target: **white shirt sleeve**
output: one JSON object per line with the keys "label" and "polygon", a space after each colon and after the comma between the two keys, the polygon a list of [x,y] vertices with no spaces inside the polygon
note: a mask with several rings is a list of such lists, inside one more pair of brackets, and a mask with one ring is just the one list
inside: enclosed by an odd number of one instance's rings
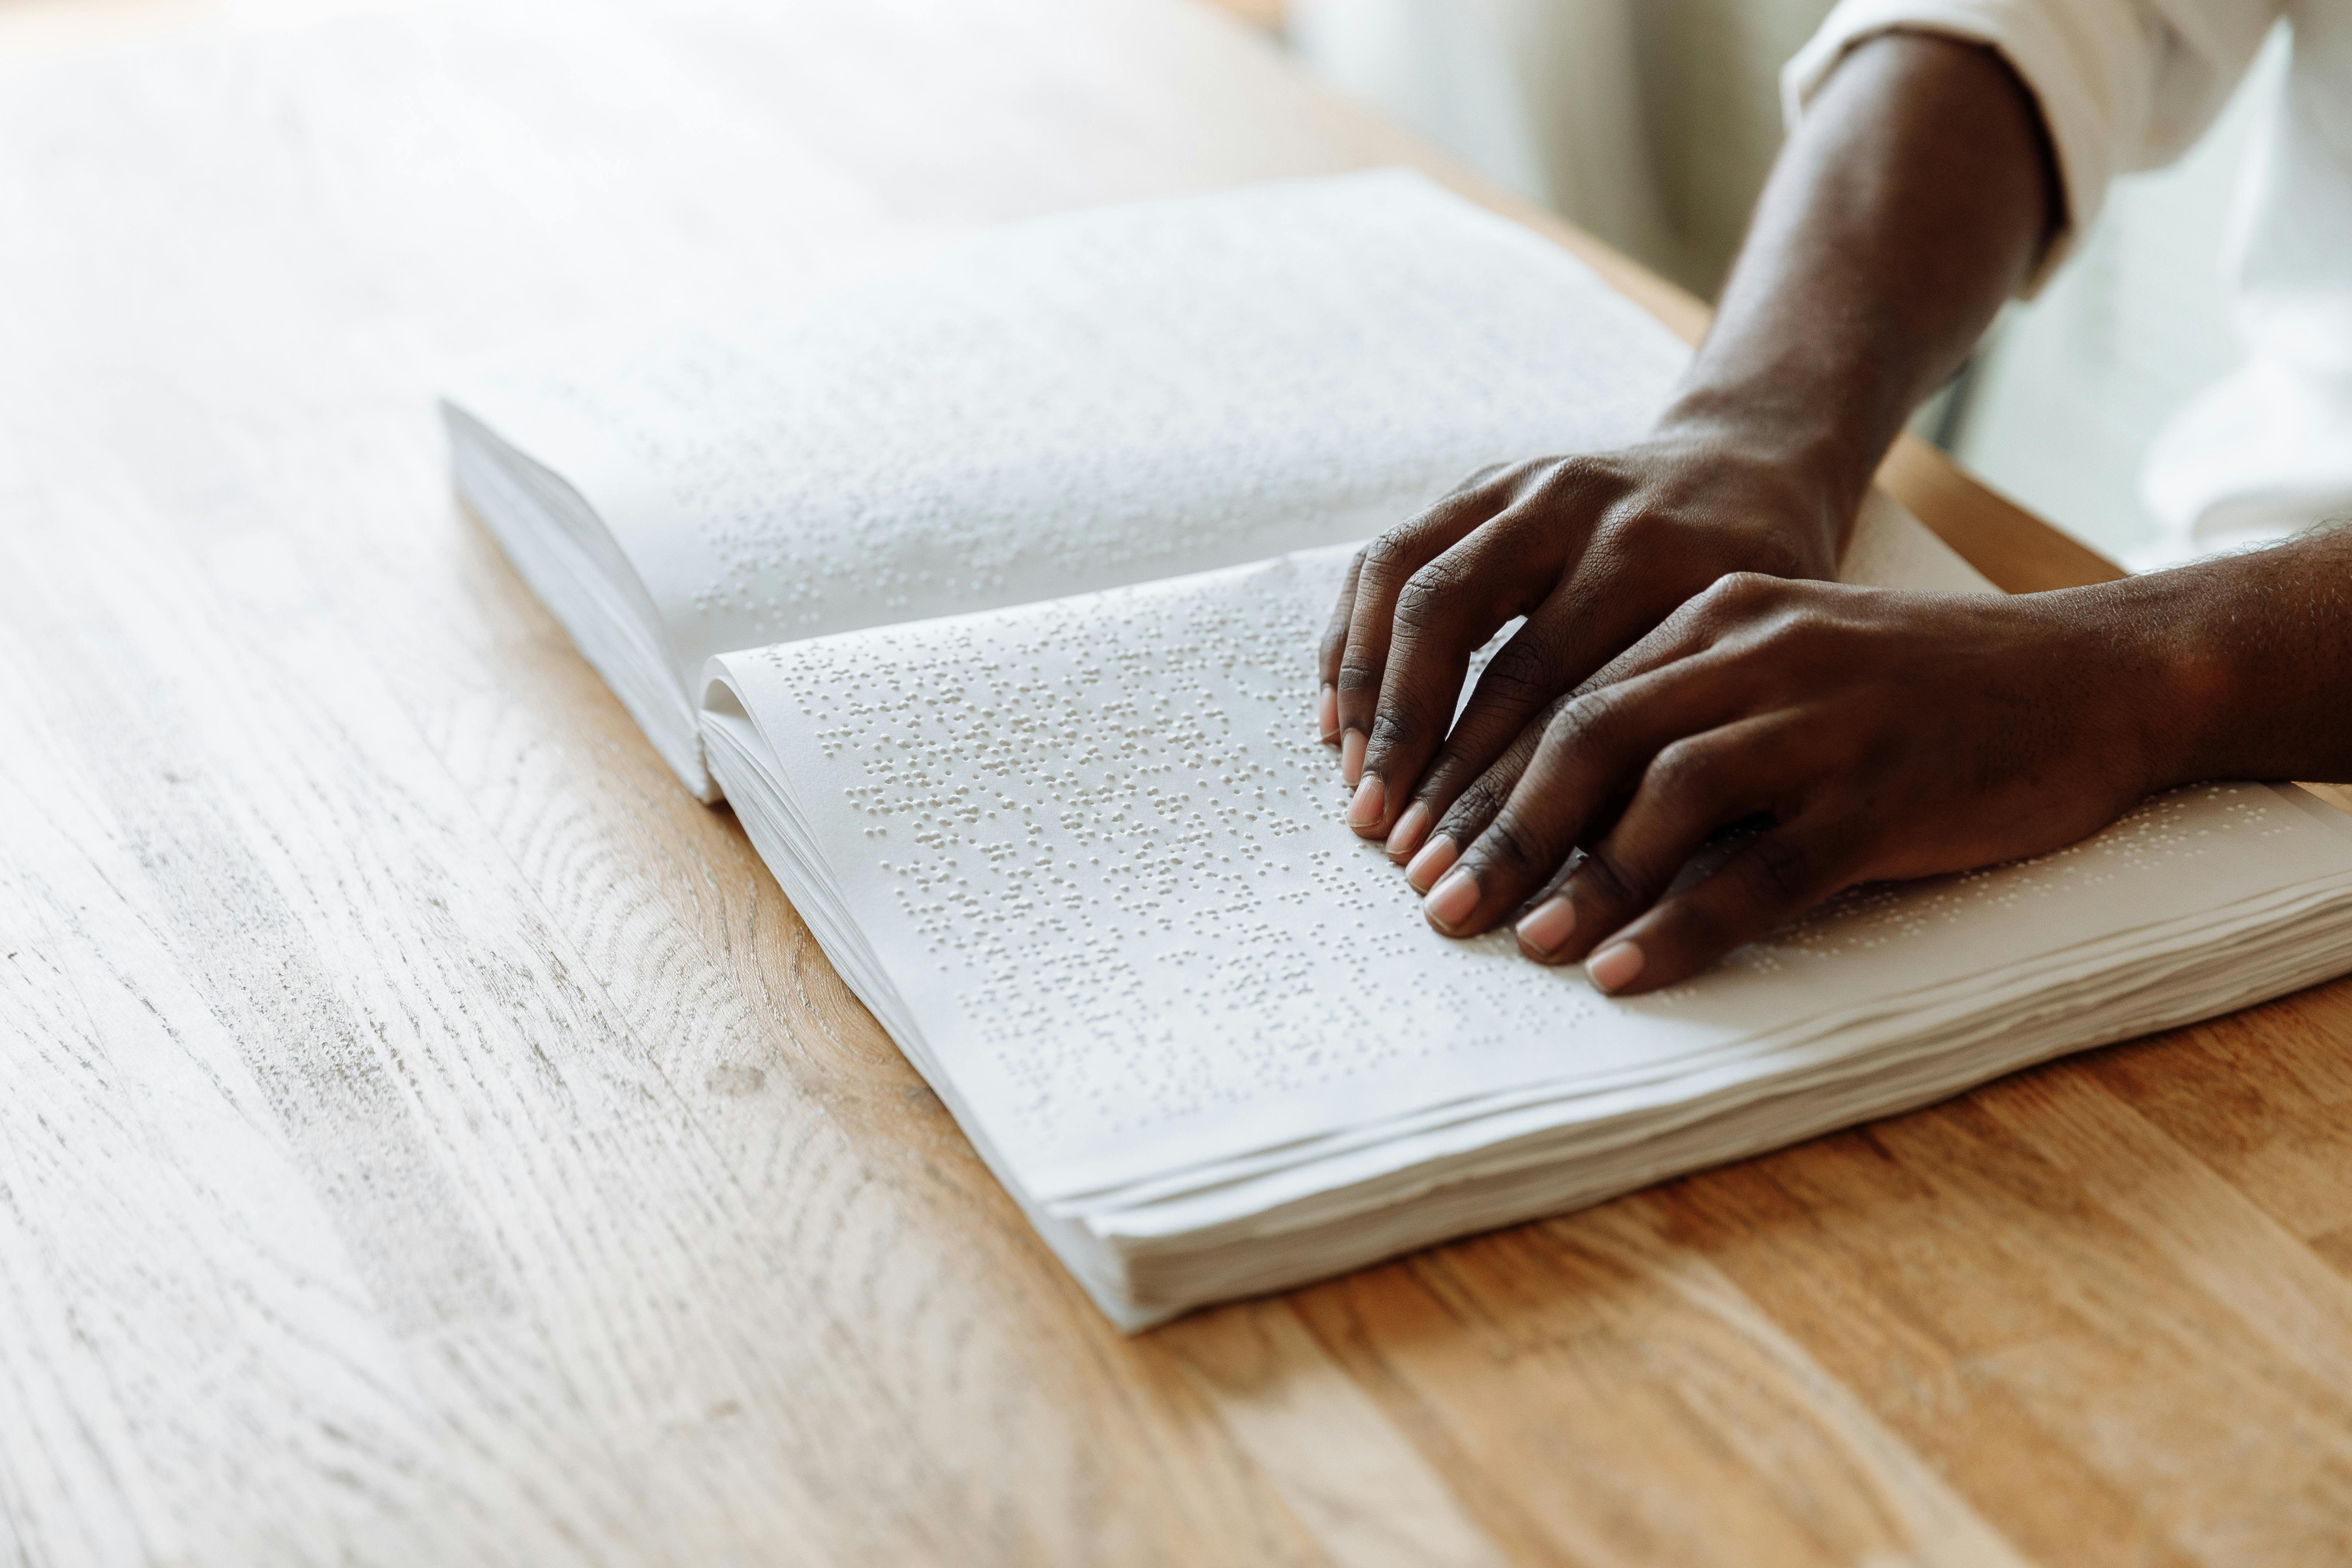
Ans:
{"label": "white shirt sleeve", "polygon": [[1999,51],[2038,100],[2053,147],[2065,201],[2065,226],[2022,292],[2035,291],[2097,215],[2115,175],[2160,164],[2184,153],[2214,118],[2248,67],[2285,0],[1843,0],[1781,74],[1784,111],[1791,127],[1849,48],[1889,30],[1930,32],[1982,43]]}

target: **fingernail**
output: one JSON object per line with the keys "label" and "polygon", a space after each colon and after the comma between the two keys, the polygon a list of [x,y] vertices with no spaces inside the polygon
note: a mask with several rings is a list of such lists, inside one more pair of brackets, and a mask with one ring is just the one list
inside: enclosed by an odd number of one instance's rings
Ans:
{"label": "fingernail", "polygon": [[1426,830],[1431,819],[1431,813],[1425,803],[1415,801],[1408,805],[1385,842],[1384,850],[1391,859],[1400,860],[1414,852]]}
{"label": "fingernail", "polygon": [[1384,784],[1379,775],[1365,773],[1359,782],[1346,814],[1349,826],[1360,832],[1378,824],[1384,812]]}
{"label": "fingernail", "polygon": [[1320,688],[1318,707],[1318,735],[1326,744],[1337,742],[1339,727],[1335,685],[1325,683]]}
{"label": "fingernail", "polygon": [[1640,948],[1631,942],[1622,942],[1605,947],[1587,960],[1586,970],[1592,983],[1604,992],[1615,992],[1634,980],[1644,968],[1645,958]]}
{"label": "fingernail", "polygon": [[1367,736],[1360,731],[1349,728],[1341,738],[1342,779],[1350,786],[1357,784],[1360,775],[1367,745]]}
{"label": "fingernail", "polygon": [[1538,954],[1549,954],[1558,951],[1567,943],[1576,928],[1573,906],[1566,896],[1555,895],[1528,914],[1517,926],[1517,934],[1523,946]]}
{"label": "fingernail", "polygon": [[1433,838],[1414,856],[1406,868],[1407,883],[1417,892],[1427,893],[1434,880],[1458,858],[1459,849],[1451,837],[1441,836]]}
{"label": "fingernail", "polygon": [[1456,868],[1447,874],[1424,900],[1424,916],[1442,929],[1454,929],[1467,919],[1478,902],[1478,888],[1474,879],[1465,870]]}

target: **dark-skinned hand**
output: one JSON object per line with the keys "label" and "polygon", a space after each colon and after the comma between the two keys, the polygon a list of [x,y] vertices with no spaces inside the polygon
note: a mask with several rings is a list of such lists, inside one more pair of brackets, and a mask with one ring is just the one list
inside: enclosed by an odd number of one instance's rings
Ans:
{"label": "dark-skinned hand", "polygon": [[[1484,471],[1363,549],[1349,571],[1320,649],[1322,736],[1340,747],[1344,779],[1356,790],[1347,817],[1357,833],[1385,839],[1393,858],[1410,858],[1438,815],[1499,757],[1538,714],[1722,575],[1738,571],[1823,577],[1834,569],[1843,504],[1801,481],[1795,467],[1765,460],[1701,423],[1666,427],[1643,445],[1602,456],[1548,458]],[[1527,618],[1487,665],[1457,722],[1454,710],[1471,658],[1508,621]]]}
{"label": "dark-skinned hand", "polygon": [[[2352,527],[2162,574],[2013,599],[1895,594],[1799,580],[1826,576],[1872,475],[1914,407],[1958,368],[2004,300],[2025,284],[2071,220],[2053,147],[2033,93],[1998,52],[1956,38],[1895,30],[1845,54],[1783,146],[1702,348],[1649,443],[1609,456],[1541,461],[1485,473],[1368,551],[1350,577],[1321,652],[1320,729],[1340,750],[1357,832],[1386,838],[1441,930],[1469,935],[1517,917],[1522,947],[1542,962],[1584,960],[1605,988],[1637,992],[1673,983],[1853,882],[1958,869],[2053,848],[2095,830],[2147,792],[2200,778],[2352,778]],[[1704,881],[1665,897],[1669,879],[1721,826],[1768,824]],[[1448,729],[1469,659],[1491,633],[1527,616]],[[1592,851],[1559,890],[1520,917],[1580,845]]]}
{"label": "dark-skinned hand", "polygon": [[[2185,775],[2155,692],[2181,688],[2156,642],[2119,629],[2096,590],[2014,597],[1906,593],[1740,574],[1721,578],[1532,725],[1475,782],[1454,797],[1408,874],[1438,931],[1470,936],[1511,918],[1549,885],[1580,845],[1589,851],[1569,878],[1517,923],[1521,951],[1542,963],[1584,960],[1596,984],[1617,993],[1672,985],[1853,884],[1958,870],[2052,850],[2098,830],[2147,794]],[[1664,898],[1669,882],[1718,829],[1753,820],[1764,829],[1696,885]]]}

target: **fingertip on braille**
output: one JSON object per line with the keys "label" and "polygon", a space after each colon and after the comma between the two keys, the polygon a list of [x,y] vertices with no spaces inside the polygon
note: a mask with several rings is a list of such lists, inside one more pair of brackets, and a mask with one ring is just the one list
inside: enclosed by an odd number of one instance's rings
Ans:
{"label": "fingertip on braille", "polygon": [[1405,869],[1407,884],[1417,893],[1426,893],[1459,857],[1459,847],[1450,836],[1441,835],[1432,838],[1408,863]]}
{"label": "fingertip on braille", "polygon": [[1367,749],[1367,740],[1363,731],[1349,727],[1340,737],[1341,772],[1343,781],[1352,788],[1359,783]]}
{"label": "fingertip on braille", "polygon": [[1598,988],[1606,993],[1615,993],[1633,984],[1646,967],[1646,957],[1640,946],[1633,941],[1619,941],[1602,947],[1587,960],[1585,966],[1588,976]]}

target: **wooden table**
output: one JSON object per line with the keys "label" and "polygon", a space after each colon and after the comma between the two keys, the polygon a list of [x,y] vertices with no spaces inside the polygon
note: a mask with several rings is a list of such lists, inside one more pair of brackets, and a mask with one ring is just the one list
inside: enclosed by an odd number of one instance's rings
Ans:
{"label": "wooden table", "polygon": [[[2305,1563],[2342,1558],[2352,1514],[2352,985],[2031,1073],[1922,1113],[1126,1341],[1109,1332],[824,959],[728,816],[690,803],[449,492],[426,397],[452,356],[606,315],[837,284],[996,220],[1094,201],[1425,156],[1306,87],[1269,47],[1184,0],[798,0],[769,6],[498,4],[184,34],[0,74],[0,1563]],[[1914,450],[1888,476],[1916,510],[2011,588],[2081,580],[2102,564]],[[1614,275],[1687,330],[1696,308],[1604,257]]]}

